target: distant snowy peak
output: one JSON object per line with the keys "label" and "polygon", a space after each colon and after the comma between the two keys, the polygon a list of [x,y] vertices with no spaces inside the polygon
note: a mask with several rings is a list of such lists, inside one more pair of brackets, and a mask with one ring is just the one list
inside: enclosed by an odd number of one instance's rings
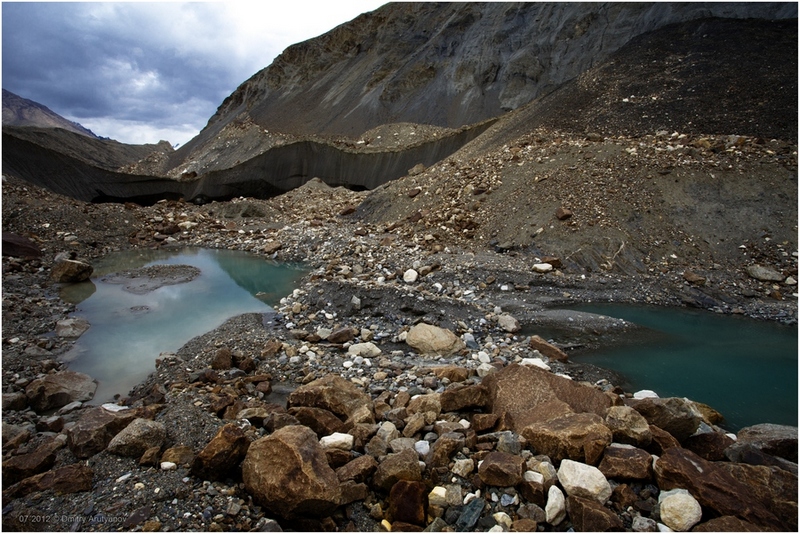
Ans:
{"label": "distant snowy peak", "polygon": [[60,128],[93,138],[98,137],[90,130],[75,122],[70,121],[54,112],[45,106],[34,101],[23,98],[3,88],[2,93],[2,126],[11,126],[53,128]]}

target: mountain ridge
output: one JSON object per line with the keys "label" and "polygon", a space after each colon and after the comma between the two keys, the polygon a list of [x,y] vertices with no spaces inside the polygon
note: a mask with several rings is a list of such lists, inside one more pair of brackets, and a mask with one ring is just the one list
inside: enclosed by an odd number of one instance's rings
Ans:
{"label": "mountain ridge", "polygon": [[2,93],[2,125],[26,127],[59,128],[92,138],[100,138],[87,128],[76,122],[71,121],[54,112],[44,105],[22,97],[3,88]]}

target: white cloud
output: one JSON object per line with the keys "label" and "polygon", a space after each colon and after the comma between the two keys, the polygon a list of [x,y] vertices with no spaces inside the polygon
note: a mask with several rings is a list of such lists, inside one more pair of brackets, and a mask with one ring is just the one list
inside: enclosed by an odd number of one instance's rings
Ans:
{"label": "white cloud", "polygon": [[159,126],[149,122],[104,117],[84,119],[77,119],[73,117],[66,117],[70,120],[81,123],[85,127],[101,137],[109,137],[115,140],[129,144],[153,144],[165,139],[173,145],[181,145],[187,142],[199,132],[195,124],[177,124],[173,126]]}

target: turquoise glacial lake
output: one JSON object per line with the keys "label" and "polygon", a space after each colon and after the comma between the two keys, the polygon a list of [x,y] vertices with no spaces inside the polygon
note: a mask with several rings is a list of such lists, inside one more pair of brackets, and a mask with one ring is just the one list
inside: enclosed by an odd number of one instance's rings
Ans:
{"label": "turquoise glacial lake", "polygon": [[[73,316],[86,318],[91,325],[64,357],[70,369],[90,375],[99,382],[93,402],[97,404],[112,400],[115,394],[126,396],[132,387],[146,378],[155,368],[155,359],[163,352],[174,352],[191,339],[215,329],[231,317],[250,312],[270,312],[283,296],[290,294],[306,271],[301,266],[281,264],[256,255],[238,251],[192,248],[170,251],[127,251],[110,255],[95,264],[95,271],[90,281],[65,287],[61,297],[78,305]],[[120,271],[155,265],[188,265],[200,269],[199,275],[189,282],[164,286],[144,294],[135,294],[124,289],[124,284],[103,281],[104,276]]]}
{"label": "turquoise glacial lake", "polygon": [[593,364],[616,371],[626,378],[627,384],[620,384],[626,391],[653,390],[661,397],[685,397],[710,405],[725,417],[724,428],[731,431],[759,423],[771,423],[798,426],[798,326],[789,326],[737,316],[722,315],[700,310],[613,304],[598,304],[570,308],[624,319],[648,328],[649,332],[638,334],[621,344],[569,357],[573,361]]}

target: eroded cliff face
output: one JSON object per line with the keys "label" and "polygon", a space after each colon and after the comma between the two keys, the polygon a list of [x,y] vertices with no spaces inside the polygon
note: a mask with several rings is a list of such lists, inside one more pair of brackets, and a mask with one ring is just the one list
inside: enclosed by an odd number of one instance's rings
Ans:
{"label": "eroded cliff face", "polygon": [[698,3],[407,3],[389,4],[346,23],[317,38],[290,47],[269,66],[251,77],[223,102],[199,138],[212,135],[230,121],[246,116],[271,130],[300,134],[321,133],[354,136],[383,123],[412,122],[450,127],[474,123],[517,108],[565,83],[604,59],[638,35],[670,24],[705,17],[758,18],[770,19],[796,17],[796,7],[791,4]]}

